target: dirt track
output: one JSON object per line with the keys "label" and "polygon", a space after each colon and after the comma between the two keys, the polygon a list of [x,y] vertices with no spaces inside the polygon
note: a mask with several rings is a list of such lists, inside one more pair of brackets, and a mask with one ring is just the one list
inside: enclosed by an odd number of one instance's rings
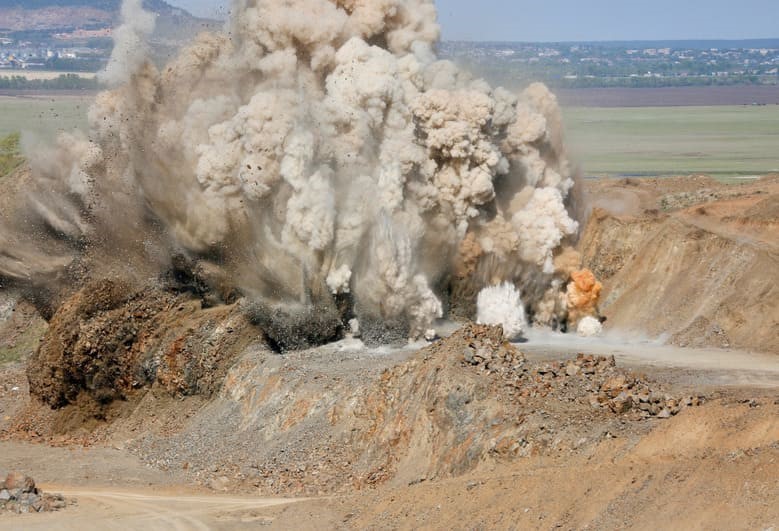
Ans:
{"label": "dirt track", "polygon": [[532,358],[552,360],[562,357],[574,357],[577,353],[602,354],[614,355],[619,363],[640,370],[649,370],[663,375],[678,385],[745,387],[773,389],[779,388],[779,357],[771,354],[731,349],[703,348],[680,348],[655,341],[629,342],[616,338],[581,339],[569,335],[541,333],[522,346],[523,351]]}
{"label": "dirt track", "polygon": [[46,486],[50,490],[56,490],[68,497],[78,499],[78,507],[71,507],[66,514],[39,514],[22,517],[16,521],[0,522],[0,529],[19,529],[36,530],[57,529],[79,531],[86,529],[122,530],[131,529],[142,529],[152,531],[182,530],[243,529],[271,523],[273,519],[261,514],[262,510],[272,507],[291,503],[295,500],[283,499],[181,494],[177,495],[150,494],[148,489],[141,491],[116,491],[99,489],[83,490]]}
{"label": "dirt track", "polygon": [[[553,341],[544,342],[532,341],[522,346],[531,358],[559,359],[561,353],[591,350],[616,356],[633,367],[664,379],[677,388],[706,387],[719,396],[701,408],[691,409],[668,421],[655,421],[639,430],[603,436],[577,449],[528,456],[524,459],[493,462],[461,477],[432,479],[410,484],[391,482],[387,485],[338,496],[296,500],[276,497],[224,495],[189,487],[180,472],[163,472],[147,467],[124,450],[113,448],[53,448],[39,444],[0,442],[5,464],[35,474],[45,490],[77,498],[78,504],[58,513],[19,516],[0,519],[0,529],[184,529],[250,529],[260,525],[278,529],[364,528],[403,528],[428,527],[437,529],[492,528],[504,529],[603,528],[767,529],[779,522],[779,481],[779,361],[763,355],[745,353],[724,357],[722,352],[647,345],[619,346],[601,341],[592,343]],[[757,381],[733,372],[734,368],[759,370],[766,378]]]}

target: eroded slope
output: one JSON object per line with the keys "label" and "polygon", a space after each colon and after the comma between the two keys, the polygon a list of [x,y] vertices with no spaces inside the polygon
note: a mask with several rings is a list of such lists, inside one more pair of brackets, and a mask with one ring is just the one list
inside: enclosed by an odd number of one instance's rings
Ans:
{"label": "eroded slope", "polygon": [[580,245],[586,266],[591,268],[605,285],[602,309],[612,330],[626,331],[641,336],[665,337],[679,346],[706,346],[743,348],[779,353],[779,286],[776,281],[779,262],[779,179],[767,178],[745,185],[724,185],[698,177],[687,181],[630,180],[620,183],[597,182],[590,185],[595,205]]}

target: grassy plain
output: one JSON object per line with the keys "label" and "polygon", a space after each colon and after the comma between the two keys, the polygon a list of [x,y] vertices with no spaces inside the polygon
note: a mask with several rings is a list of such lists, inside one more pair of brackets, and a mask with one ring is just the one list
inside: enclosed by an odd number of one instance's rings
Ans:
{"label": "grassy plain", "polygon": [[23,163],[23,159],[20,150],[20,135],[17,133],[13,133],[6,136],[0,136],[0,177],[13,171]]}
{"label": "grassy plain", "polygon": [[779,105],[761,106],[663,107],[623,108],[595,108],[573,107],[563,109],[568,143],[574,159],[580,163],[586,175],[658,175],[703,173],[722,178],[744,175],[756,175],[779,172]]}
{"label": "grassy plain", "polygon": [[[567,133],[567,142],[575,161],[579,163],[586,175],[662,175],[703,173],[722,178],[779,172],[779,105],[761,106],[661,107],[612,108],[568,107],[563,110]],[[52,95],[47,97],[14,97],[0,96],[0,137],[18,130],[44,140],[52,139],[59,131],[86,127],[86,113],[90,100],[90,96],[72,96]]]}
{"label": "grassy plain", "polygon": [[88,96],[81,96],[59,95],[53,95],[29,97],[0,96],[0,137],[17,132],[21,132],[25,135],[31,135],[42,140],[52,140],[60,131],[86,127],[86,114],[92,98]]}

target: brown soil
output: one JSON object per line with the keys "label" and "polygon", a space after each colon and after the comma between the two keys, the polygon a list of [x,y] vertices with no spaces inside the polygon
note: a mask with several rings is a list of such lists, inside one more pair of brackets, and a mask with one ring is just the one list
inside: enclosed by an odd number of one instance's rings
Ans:
{"label": "brown soil", "polygon": [[[114,526],[150,529],[238,529],[262,524],[278,528],[595,529],[634,528],[768,529],[779,524],[779,357],[723,351],[641,347],[640,357],[609,341],[567,346],[506,344],[499,329],[470,325],[432,345],[370,349],[352,339],[310,350],[276,354],[237,304],[204,308],[199,299],[158,289],[142,290],[114,281],[94,282],[65,301],[49,322],[37,352],[0,367],[0,473],[13,469],[34,476],[43,487],[79,501],[56,515],[23,515],[0,520],[0,528],[67,529]],[[729,187],[704,178],[588,182],[595,206],[582,243],[586,264],[604,281],[604,311],[611,333],[666,334],[677,344],[742,347],[776,353],[776,178]],[[0,340],[8,342],[41,321],[17,301],[18,315],[0,314]]]}
{"label": "brown soil", "polygon": [[[45,529],[81,529],[95,526],[155,529],[239,529],[259,525],[280,529],[364,528],[397,529],[427,528],[438,529],[646,529],[669,528],[700,529],[767,529],[779,522],[776,478],[779,474],[779,397],[746,391],[735,391],[695,408],[689,408],[669,420],[658,420],[636,429],[632,421],[618,420],[608,427],[593,422],[592,439],[582,437],[573,448],[564,444],[548,452],[492,460],[467,473],[451,477],[429,477],[421,473],[415,479],[385,483],[331,497],[301,498],[296,502],[249,493],[228,496],[181,485],[188,481],[181,467],[163,473],[145,466],[119,447],[57,448],[26,443],[0,443],[6,465],[27,470],[39,477],[43,487],[76,499],[78,504],[54,515],[26,515],[0,520],[0,528]],[[556,406],[550,404],[547,428],[554,431]],[[422,472],[427,463],[424,455],[415,456]]]}
{"label": "brown soil", "polygon": [[585,264],[605,283],[601,310],[608,318],[608,329],[635,335],[663,336],[678,346],[740,348],[779,354],[779,284],[775,281],[779,267],[779,178],[773,177],[737,185],[725,185],[704,177],[670,179],[634,179],[619,181],[601,180],[587,183],[594,207],[581,244]]}

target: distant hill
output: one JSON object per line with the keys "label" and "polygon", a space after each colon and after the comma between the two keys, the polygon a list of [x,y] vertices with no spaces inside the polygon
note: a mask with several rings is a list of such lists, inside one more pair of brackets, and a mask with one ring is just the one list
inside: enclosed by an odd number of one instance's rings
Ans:
{"label": "distant hill", "polygon": [[[115,14],[119,12],[121,5],[121,0],[0,0],[0,9],[6,8],[9,9],[14,8],[28,10],[38,10],[50,8],[72,8],[77,7],[88,8],[105,11]],[[162,0],[144,0],[144,7],[149,10],[159,14],[188,14],[185,10],[174,7]]]}
{"label": "distant hill", "polygon": [[[44,33],[49,31],[58,33],[81,29],[91,30],[114,27],[120,20],[121,0],[0,0],[0,30],[15,33],[29,32]],[[205,26],[211,26],[216,22],[195,17],[185,10],[170,5],[163,0],[144,0],[144,7],[158,16],[158,36],[166,38],[190,37]]]}

